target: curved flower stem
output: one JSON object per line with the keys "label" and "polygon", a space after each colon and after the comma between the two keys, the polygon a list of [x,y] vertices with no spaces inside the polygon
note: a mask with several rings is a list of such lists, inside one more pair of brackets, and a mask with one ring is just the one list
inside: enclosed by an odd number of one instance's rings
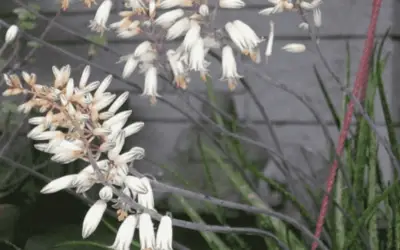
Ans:
{"label": "curved flower stem", "polygon": [[[363,98],[365,92],[367,79],[368,79],[369,63],[373,47],[374,37],[377,21],[382,0],[373,0],[373,6],[371,18],[366,41],[365,40],[363,55],[361,59],[354,86],[353,91],[355,98],[359,99]],[[350,100],[347,109],[343,123],[340,133],[338,145],[336,151],[336,152],[339,157],[342,153],[353,114],[354,104],[353,100]],[[315,237],[319,238],[321,234],[324,222],[325,217],[327,212],[327,208],[329,201],[327,193],[323,199],[319,216],[315,232]],[[327,191],[328,195],[331,191],[335,180],[336,173],[338,166],[338,161],[335,159],[330,171],[330,173],[327,182]],[[318,247],[318,242],[314,241],[311,249],[314,250]]]}

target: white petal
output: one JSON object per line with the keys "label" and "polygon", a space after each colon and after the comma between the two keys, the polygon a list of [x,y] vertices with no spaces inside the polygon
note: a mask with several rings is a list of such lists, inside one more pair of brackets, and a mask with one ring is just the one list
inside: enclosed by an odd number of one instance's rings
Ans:
{"label": "white petal", "polygon": [[82,89],[85,87],[87,82],[90,75],[90,67],[88,64],[84,69],[81,76],[79,84],[79,88]]}
{"label": "white petal", "polygon": [[113,77],[111,76],[113,75],[108,75],[101,83],[97,89],[94,95],[95,100],[96,99],[100,97],[105,91],[109,86],[111,82]]}
{"label": "white petal", "polygon": [[143,122],[135,122],[124,128],[125,137],[128,137],[138,132],[143,128],[144,124]]}
{"label": "white petal", "polygon": [[115,147],[108,151],[107,157],[111,160],[116,160],[120,153],[124,145],[125,141],[125,135],[123,131],[118,134],[118,135],[115,142]]}
{"label": "white petal", "polygon": [[173,234],[172,221],[170,217],[166,215],[161,218],[156,237],[156,247],[157,249],[168,250],[172,250],[172,244]]}
{"label": "white petal", "polygon": [[102,200],[98,200],[92,205],[86,214],[83,222],[82,233],[82,238],[85,238],[84,239],[88,237],[95,231],[98,226],[107,207],[107,203],[106,202]]}
{"label": "white petal", "polygon": [[74,186],[73,183],[77,176],[77,174],[73,174],[71,175],[67,175],[54,180],[50,182],[44,187],[42,188],[40,192],[44,194],[48,194],[57,192],[64,189],[70,188]]}
{"label": "white petal", "polygon": [[126,91],[120,95],[109,108],[108,110],[109,112],[116,113],[126,101],[127,100],[129,96],[129,93],[130,92]]}
{"label": "white petal", "polygon": [[282,47],[282,49],[288,52],[295,53],[300,53],[305,51],[306,50],[306,46],[304,44],[294,43],[290,43],[292,44],[288,44]]}
{"label": "white petal", "polygon": [[126,164],[133,161],[134,160],[142,160],[145,154],[145,150],[143,148],[139,147],[133,147],[132,149],[125,153],[117,157],[117,158],[115,161],[117,165],[120,164]]}
{"label": "white petal", "polygon": [[150,182],[148,178],[146,177],[144,177],[140,179],[140,180],[145,187],[146,187],[147,191],[145,194],[138,194],[138,203],[143,206],[149,209],[154,209],[154,196]]}
{"label": "white petal", "polygon": [[139,221],[139,234],[141,249],[154,249],[155,245],[155,238],[153,224],[150,215],[146,213],[142,213],[140,216]]}
{"label": "white petal", "polygon": [[125,181],[124,179],[124,184],[130,189],[132,193],[140,193],[144,194],[148,192],[149,191],[146,186],[144,182],[140,181],[142,180],[138,178],[133,176],[126,176]]}
{"label": "white petal", "polygon": [[117,233],[115,240],[113,244],[113,245],[109,247],[115,250],[127,250],[131,249],[131,244],[133,240],[135,229],[137,225],[138,221],[138,219],[136,215],[129,215],[123,222],[120,226]]}

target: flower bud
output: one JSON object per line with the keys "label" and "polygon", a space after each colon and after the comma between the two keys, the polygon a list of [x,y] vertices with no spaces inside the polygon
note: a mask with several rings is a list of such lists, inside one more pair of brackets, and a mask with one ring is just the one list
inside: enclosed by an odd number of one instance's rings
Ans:
{"label": "flower bud", "polygon": [[8,29],[5,36],[5,43],[7,44],[12,43],[15,39],[18,33],[18,29],[19,30],[17,26],[15,25],[11,25]]}

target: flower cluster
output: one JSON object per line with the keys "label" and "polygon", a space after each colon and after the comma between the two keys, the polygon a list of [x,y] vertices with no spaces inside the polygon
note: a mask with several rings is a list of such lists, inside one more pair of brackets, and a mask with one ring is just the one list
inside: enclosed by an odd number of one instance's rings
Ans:
{"label": "flower cluster", "polygon": [[[52,86],[38,85],[36,75],[22,72],[21,77],[15,74],[3,75],[8,88],[3,92],[3,96],[11,96],[23,94],[27,95],[28,100],[17,108],[20,112],[27,113],[36,108],[43,115],[29,118],[29,123],[35,126],[28,134],[28,138],[39,142],[34,145],[37,150],[52,154],[51,160],[62,164],[66,164],[79,159],[91,163],[76,174],[67,175],[54,180],[47,184],[40,192],[46,194],[53,193],[68,188],[75,189],[77,193],[85,193],[97,183],[102,186],[98,194],[98,199],[87,212],[83,222],[82,237],[86,238],[92,234],[98,226],[109,203],[117,210],[118,220],[123,221],[117,234],[114,244],[110,247],[117,250],[125,250],[130,248],[135,229],[138,225],[142,249],[152,249],[167,250],[171,249],[172,239],[172,224],[170,216],[163,216],[156,236],[153,228],[153,224],[149,214],[133,210],[130,202],[134,200],[147,209],[154,210],[154,201],[152,188],[149,180],[145,177],[140,178],[129,174],[129,166],[136,160],[142,159],[145,153],[144,148],[134,147],[126,152],[122,153],[126,138],[138,132],[143,126],[143,122],[135,122],[125,126],[131,113],[131,110],[117,112],[127,100],[130,93],[126,92],[118,96],[106,91],[112,80],[112,75],[108,76],[102,81],[89,82],[90,66],[86,66],[77,85],[70,76],[71,69],[68,65],[60,68],[53,67],[54,81]],[[115,196],[112,188],[118,188],[126,197]]]}
{"label": "flower cluster", "polygon": [[[140,74],[144,74],[144,88],[143,95],[150,96],[151,102],[155,103],[158,92],[158,75],[162,72],[170,73],[176,87],[186,89],[190,79],[189,72],[199,72],[201,80],[206,81],[208,75],[210,63],[207,59],[207,55],[211,48],[220,50],[222,55],[222,72],[220,80],[227,82],[230,90],[234,90],[237,84],[237,80],[242,77],[238,72],[236,56],[240,54],[247,56],[256,63],[261,63],[260,46],[267,39],[265,57],[271,56],[274,33],[274,25],[270,21],[270,33],[268,39],[258,36],[254,30],[247,24],[240,20],[229,21],[223,27],[217,28],[213,27],[216,12],[211,11],[207,1],[191,0],[125,0],[125,6],[127,10],[120,12],[121,20],[109,25],[107,23],[113,4],[112,0],[104,0],[100,5],[94,18],[89,25],[92,31],[102,33],[109,29],[114,30],[119,38],[126,39],[138,36],[144,37],[144,42],[137,46],[133,53],[121,57],[120,62],[126,62],[121,76],[128,78],[137,70]],[[290,0],[268,0],[275,6],[260,10],[259,15],[268,15],[285,11],[313,11],[315,27],[321,26],[321,13],[318,6],[321,4],[321,0],[314,0],[310,2],[301,0],[294,2]],[[225,8],[236,9],[243,8],[246,4],[241,0],[219,0],[219,8]],[[303,44],[293,43],[285,45],[282,49],[292,53],[305,52],[306,48]],[[166,42],[182,38],[182,43],[176,48],[167,48]],[[309,27],[303,22],[300,27],[304,29]],[[160,15],[156,12],[160,10],[168,9]]]}

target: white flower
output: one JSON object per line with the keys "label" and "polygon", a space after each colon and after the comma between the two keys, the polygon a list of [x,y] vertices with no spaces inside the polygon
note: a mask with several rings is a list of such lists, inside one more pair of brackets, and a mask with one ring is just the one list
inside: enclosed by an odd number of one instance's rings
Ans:
{"label": "white flower", "polygon": [[320,26],[321,28],[322,21],[321,12],[319,8],[315,8],[313,11],[313,18],[315,26],[319,28]]}
{"label": "white flower", "polygon": [[99,195],[100,199],[105,201],[109,201],[111,200],[113,196],[113,192],[112,188],[108,186],[104,186],[99,192]]}
{"label": "white flower", "polygon": [[142,182],[142,180],[136,177],[132,176],[126,176],[124,183],[130,190],[133,194],[145,194],[149,192],[149,190],[145,182]]}
{"label": "white flower", "polygon": [[138,219],[136,215],[129,215],[123,222],[120,226],[117,233],[115,240],[113,244],[113,245],[109,247],[115,250],[130,250],[131,248],[131,244],[133,240],[135,229],[137,225],[138,221]]}
{"label": "white flower", "polygon": [[98,33],[103,33],[107,28],[106,29],[106,24],[108,20],[112,6],[112,1],[110,0],[104,0],[98,8],[95,15],[94,19],[90,21],[89,29],[90,27],[92,31],[100,32]]}
{"label": "white flower", "polygon": [[171,216],[166,215],[161,218],[159,226],[157,231],[156,238],[156,249],[161,250],[172,250],[172,242],[173,236],[172,221],[170,217]]}
{"label": "white flower", "polygon": [[149,41],[145,41],[141,43],[136,47],[136,48],[133,54],[134,57],[140,57],[152,49],[152,43]]}
{"label": "white flower", "polygon": [[177,57],[177,55],[175,51],[173,50],[168,50],[166,54],[167,54],[168,60],[172,70],[174,76],[174,80],[177,86],[178,87],[184,89],[188,88],[187,87],[186,76],[186,71],[182,62]]}
{"label": "white flower", "polygon": [[55,80],[54,81],[54,87],[57,88],[61,88],[65,86],[65,85],[68,81],[70,77],[71,69],[70,65],[66,65],[59,69],[57,67],[53,66],[52,69],[54,76]]}
{"label": "white flower", "polygon": [[176,20],[184,16],[184,10],[182,9],[176,9],[169,11],[161,15],[155,20],[155,24],[160,26],[165,29],[169,28]]}
{"label": "white flower", "polygon": [[79,88],[81,89],[85,88],[86,85],[89,77],[90,75],[91,69],[89,65],[86,65],[84,69],[81,76],[79,84]]}
{"label": "white flower", "polygon": [[225,80],[228,81],[228,85],[230,90],[234,90],[237,84],[237,79],[243,77],[237,73],[237,67],[232,48],[227,45],[223,47],[222,52],[222,75],[221,80]]}
{"label": "white flower", "polygon": [[143,122],[137,122],[133,123],[124,128],[124,131],[125,137],[128,137],[138,132],[143,128],[144,124]]}
{"label": "white flower", "polygon": [[130,56],[126,61],[123,71],[122,76],[125,79],[131,76],[132,74],[135,70],[139,62],[140,61],[136,60],[133,56]]}
{"label": "white flower", "polygon": [[142,95],[143,96],[144,95],[149,96],[152,104],[155,104],[156,100],[156,97],[160,97],[160,96],[157,91],[157,86],[158,82],[157,75],[157,68],[153,66],[150,66],[147,70],[145,74],[145,78],[144,89]]}
{"label": "white flower", "polygon": [[190,55],[189,60],[190,70],[198,71],[203,73],[208,72],[206,68],[207,64],[204,57],[205,56],[204,49],[204,43],[203,39],[199,38],[195,43],[190,51]]}
{"label": "white flower", "polygon": [[191,26],[189,18],[185,17],[179,20],[169,28],[166,35],[166,39],[168,40],[172,40],[183,35]]}
{"label": "white flower", "polygon": [[266,60],[268,60],[268,57],[271,56],[272,52],[272,48],[274,40],[274,22],[272,21],[270,21],[270,30],[269,34],[268,39],[266,50],[265,52]]}
{"label": "white flower", "polygon": [[134,20],[127,28],[119,28],[117,31],[117,37],[124,39],[130,38],[135,36],[142,32],[142,31],[139,25],[140,25],[140,22],[138,20]]}
{"label": "white flower", "polygon": [[101,83],[98,87],[94,95],[95,100],[101,98],[106,90],[110,85],[113,76],[112,75],[108,75]]}
{"label": "white flower", "polygon": [[135,160],[142,159],[144,156],[145,152],[143,148],[138,147],[134,147],[126,153],[120,154],[120,150],[121,151],[125,141],[125,136],[123,131],[118,134],[118,135],[116,139],[115,147],[108,151],[108,157],[117,167],[122,168],[126,168],[126,173],[127,171],[127,164],[132,161]]}
{"label": "white flower", "polygon": [[113,103],[109,108],[108,111],[114,113],[116,113],[126,101],[127,100],[129,96],[129,92],[127,91],[126,91],[120,95]]}
{"label": "white flower", "polygon": [[85,149],[84,144],[83,142],[79,140],[71,141],[64,140],[60,142],[60,143],[57,147],[52,150],[54,154],[51,158],[52,161],[58,162],[63,164],[67,164],[76,160],[84,155]]}
{"label": "white flower", "polygon": [[125,110],[127,111],[123,111],[115,115],[114,115],[109,119],[104,122],[103,121],[102,127],[108,129],[115,129],[114,125],[121,124],[125,125],[129,117],[132,113],[132,111],[130,110]]}
{"label": "white flower", "polygon": [[42,188],[40,192],[43,194],[48,194],[57,192],[61,190],[74,187],[73,183],[77,176],[77,174],[73,174],[71,175],[67,175],[54,180],[50,182],[45,186]]}
{"label": "white flower", "polygon": [[262,43],[262,39],[259,38],[252,28],[243,22],[239,20],[235,20],[233,23],[236,28],[237,28],[244,38],[246,43],[247,47],[249,50],[255,48],[261,41]]}
{"label": "white flower", "polygon": [[245,49],[246,44],[245,43],[244,39],[239,30],[231,22],[227,22],[225,25],[225,29],[227,32],[233,43],[243,52]]}
{"label": "white flower", "polygon": [[245,2],[244,2],[241,0],[220,0],[219,2],[219,6],[222,8],[227,8],[236,9],[243,8],[245,6]]}
{"label": "white flower", "polygon": [[138,203],[143,206],[149,209],[154,209],[154,196],[150,182],[148,178],[147,177],[143,177],[141,178],[140,179],[141,183],[143,184],[147,191],[146,193],[142,194],[139,193],[138,196]]}
{"label": "white flower", "polygon": [[306,49],[305,45],[303,44],[295,43],[292,43],[288,44],[282,47],[282,49],[288,52],[295,53],[300,53],[305,51]]}
{"label": "white flower", "polygon": [[154,232],[153,225],[150,215],[146,213],[142,213],[140,216],[139,221],[139,236],[141,248],[141,250],[150,249],[154,249],[155,245],[155,236]]}
{"label": "white flower", "polygon": [[86,214],[83,222],[82,233],[82,238],[85,238],[84,239],[88,237],[95,231],[99,224],[107,207],[107,205],[106,201],[100,200],[98,200],[92,205]]}
{"label": "white flower", "polygon": [[179,6],[184,7],[188,7],[192,6],[193,2],[190,0],[162,0],[160,6],[161,9],[167,9]]}
{"label": "white flower", "polygon": [[187,33],[186,34],[184,39],[183,42],[184,49],[187,51],[191,49],[191,48],[197,41],[200,37],[200,32],[201,28],[199,24],[196,21],[192,20],[191,22],[191,26]]}
{"label": "white flower", "polygon": [[[96,174],[93,168],[90,164],[89,166],[80,171],[72,183],[76,189],[76,193],[83,193],[87,191],[95,184],[96,180]],[[102,167],[99,161],[98,165],[101,169]]]}
{"label": "white flower", "polygon": [[206,4],[202,4],[201,6],[200,4],[199,11],[200,15],[204,16],[204,17],[209,15],[209,8]]}
{"label": "white flower", "polygon": [[5,43],[7,44],[12,43],[15,39],[17,35],[19,30],[17,26],[15,25],[11,25],[7,30],[5,37]]}

